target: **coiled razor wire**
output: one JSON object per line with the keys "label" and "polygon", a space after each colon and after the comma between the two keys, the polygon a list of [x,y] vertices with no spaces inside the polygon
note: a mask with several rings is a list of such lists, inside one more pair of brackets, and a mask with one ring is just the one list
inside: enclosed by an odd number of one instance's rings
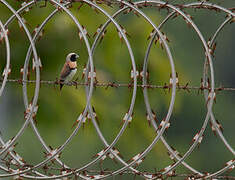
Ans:
{"label": "coiled razor wire", "polygon": [[[235,179],[235,177],[224,176],[221,174],[235,167],[235,158],[228,161],[224,167],[212,173],[207,173],[198,171],[188,164],[185,161],[202,141],[205,130],[209,122],[214,130],[219,136],[221,140],[230,153],[235,157],[235,151],[224,136],[219,124],[216,120],[212,108],[217,91],[228,90],[234,91],[234,88],[215,87],[214,73],[212,57],[215,41],[219,34],[225,26],[231,24],[235,21],[234,8],[229,9],[209,2],[198,2],[187,4],[179,4],[175,5],[168,2],[153,0],[137,1],[111,0],[80,0],[64,1],[48,0],[44,3],[56,8],[35,30],[35,34],[31,35],[21,14],[32,6],[36,6],[39,0],[26,1],[22,3],[22,7],[16,10],[6,0],[0,0],[2,6],[6,7],[11,11],[12,15],[4,25],[0,18],[0,38],[4,39],[6,48],[6,64],[1,82],[0,95],[1,97],[7,82],[19,82],[23,85],[22,87],[25,110],[25,122],[17,133],[12,139],[4,140],[0,137],[1,148],[0,157],[8,156],[12,159],[7,167],[4,163],[0,163],[0,169],[6,173],[0,174],[0,178],[9,177],[13,177],[16,179],[28,178],[33,179],[56,179],[60,178],[67,179],[72,176],[79,177],[83,179],[102,179],[125,173],[135,174],[141,176],[146,179],[161,179],[165,177],[176,177],[175,168],[182,164],[186,168],[193,174],[188,175],[182,174],[177,175],[189,179],[225,178]],[[38,57],[35,42],[39,38],[44,26],[60,11],[65,12],[72,20],[77,27],[86,46],[88,57],[87,63],[84,74],[85,78],[85,83],[71,82],[66,85],[81,85],[85,86],[86,94],[86,104],[84,109],[80,114],[76,121],[76,127],[71,134],[62,145],[57,148],[52,149],[46,144],[36,126],[34,121],[38,108],[37,104],[39,93],[41,83],[52,84],[58,84],[58,81],[45,81],[40,78],[40,71],[41,63]],[[159,30],[171,19],[179,16],[183,18],[185,22],[190,25],[197,34],[202,44],[205,51],[205,56],[203,78],[200,87],[179,86],[174,63],[174,59],[168,46],[166,36]],[[165,131],[169,126],[174,105],[177,88],[186,90],[195,89],[203,91],[205,99],[207,110],[206,116],[201,128],[194,137],[192,144],[183,156],[180,156],[178,151],[170,146],[165,139],[163,135]],[[96,82],[96,78],[93,57],[96,48],[103,37],[109,24],[113,24],[116,28],[119,35],[123,40],[129,53],[132,66],[132,83],[128,84],[112,83],[102,83]],[[97,123],[96,118],[96,114],[91,102],[94,87],[132,87],[132,97],[130,103],[128,112],[121,117],[123,122],[121,129],[111,143],[108,143]],[[114,148],[131,121],[138,87],[142,87],[147,114],[147,118],[153,126],[156,132],[156,136],[146,149],[131,158],[131,161],[126,162],[120,155],[119,151]],[[59,155],[79,131],[86,117],[91,119],[98,136],[104,145],[104,149],[97,153],[96,158],[81,167],[70,167],[60,160]],[[140,16],[149,24],[152,26],[153,30],[150,36],[150,41],[146,51],[141,74],[137,70],[134,55],[125,30],[115,19],[122,13],[131,11]],[[23,68],[23,77],[21,80],[13,79],[9,79],[7,75],[11,72],[10,65],[11,61],[10,43],[8,37],[8,26],[15,18],[23,28],[30,43]],[[148,84],[148,72],[149,56],[152,46],[158,40],[166,52],[168,57],[171,69],[170,85],[161,86],[153,85]],[[14,145],[24,132],[29,124],[30,124],[36,136],[48,155],[44,160],[34,165],[27,165],[20,154],[14,150]],[[193,21],[190,15],[183,11],[187,8],[214,10],[225,13],[227,17],[224,22],[220,25],[209,42],[207,42],[198,28]],[[108,20],[97,31],[93,44],[89,43],[86,32],[84,28],[70,10],[71,5],[77,3],[84,3],[88,5],[93,9],[102,13]],[[136,168],[148,154],[160,139],[167,149],[171,157],[176,162],[167,166],[157,173],[142,172]],[[158,125],[155,120],[156,116],[153,112],[149,101],[148,88],[154,88],[171,89],[171,99],[166,116]],[[97,171],[90,173],[87,169],[104,159],[107,156],[114,158],[123,166],[115,171],[102,173]],[[161,9],[167,9],[168,13],[167,17],[157,26],[153,22],[141,9],[155,7]],[[54,159],[63,169],[58,169],[58,173],[49,175],[45,173],[41,173],[37,169],[45,166]],[[27,80],[28,68],[31,56],[33,56],[36,76],[36,81],[31,81]],[[27,85],[30,83],[36,83],[33,99],[30,104],[27,95]],[[100,4],[104,4],[111,8],[114,6],[120,7],[113,15],[109,14]],[[142,84],[137,84],[137,79],[140,74],[142,76]],[[17,163],[17,168],[9,167]],[[207,81],[209,76],[210,82]]]}

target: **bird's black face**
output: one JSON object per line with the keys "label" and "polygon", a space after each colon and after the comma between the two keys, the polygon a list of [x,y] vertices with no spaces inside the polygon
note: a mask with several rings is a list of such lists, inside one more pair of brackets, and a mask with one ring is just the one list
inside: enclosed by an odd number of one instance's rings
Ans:
{"label": "bird's black face", "polygon": [[74,62],[77,60],[78,56],[77,54],[72,54],[70,58],[71,61]]}

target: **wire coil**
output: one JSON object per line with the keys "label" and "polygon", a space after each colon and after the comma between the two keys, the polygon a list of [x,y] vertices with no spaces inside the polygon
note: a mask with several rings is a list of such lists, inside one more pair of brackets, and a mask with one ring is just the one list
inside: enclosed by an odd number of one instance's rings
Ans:
{"label": "wire coil", "polygon": [[[19,164],[19,169],[8,168],[1,162],[0,167],[5,173],[0,174],[0,178],[8,177],[38,179],[51,179],[66,178],[71,176],[75,176],[84,179],[102,179],[125,173],[135,174],[141,176],[146,179],[157,179],[165,176],[177,176],[174,172],[175,168],[181,164],[190,171],[193,175],[181,175],[188,179],[224,178],[235,179],[235,177],[225,177],[221,175],[225,172],[234,168],[235,164],[235,159],[231,160],[222,168],[212,173],[205,173],[198,171],[184,161],[188,158],[203,139],[204,132],[209,123],[214,129],[227,149],[235,156],[235,151],[227,141],[221,130],[221,126],[216,120],[212,109],[216,93],[223,90],[235,90],[230,88],[215,87],[213,60],[213,49],[215,45],[215,40],[223,28],[233,22],[235,18],[234,9],[230,9],[208,2],[197,2],[186,4],[172,4],[167,2],[155,0],[141,0],[136,2],[119,0],[98,0],[94,1],[86,0],[59,1],[53,0],[47,0],[55,9],[35,30],[33,36],[29,31],[25,21],[21,15],[25,11],[30,11],[30,7],[35,6],[39,1],[35,0],[22,2],[22,7],[16,10],[5,0],[0,0],[2,6],[6,7],[11,11],[12,15],[4,25],[0,19],[0,39],[5,40],[6,54],[6,64],[1,84],[0,95],[1,97],[7,82],[18,82],[23,85],[23,94],[25,109],[25,121],[15,136],[9,140],[3,140],[0,135],[0,156],[4,157],[7,153],[11,158],[10,164]],[[76,120],[76,127],[68,138],[60,147],[53,149],[45,143],[38,130],[33,119],[37,114],[38,107],[37,105],[41,83],[54,84],[58,82],[52,81],[45,81],[41,80],[40,73],[41,62],[35,44],[36,40],[40,38],[43,28],[56,13],[62,11],[70,17],[79,30],[79,35],[84,41],[88,55],[88,59],[84,73],[85,80],[84,84],[73,83],[67,85],[84,85],[86,92],[86,104],[83,111]],[[205,56],[203,78],[200,87],[179,86],[177,74],[175,68],[175,62],[167,42],[167,37],[159,30],[171,19],[179,16],[183,18],[186,24],[189,24],[196,33],[200,40],[205,51]],[[203,91],[207,108],[207,112],[202,127],[194,137],[192,144],[185,154],[180,156],[178,151],[169,145],[163,135],[165,131],[170,125],[170,120],[172,113],[177,89],[182,89],[186,90],[195,89]],[[118,34],[125,44],[130,56],[132,68],[131,76],[132,80],[132,84],[106,83],[97,83],[96,78],[93,57],[95,51],[103,37],[109,24],[113,24],[117,29]],[[91,102],[94,88],[99,86],[110,87],[131,87],[132,93],[130,104],[127,113],[122,115],[123,123],[119,132],[110,144],[106,140],[97,124],[96,117],[96,113],[92,107]],[[132,120],[133,113],[138,87],[142,87],[147,114],[147,118],[155,129],[156,135],[150,145],[142,152],[132,157],[131,161],[127,162],[123,160],[115,146],[126,129],[128,125]],[[96,158],[79,168],[75,169],[70,167],[60,160],[59,155],[70,142],[80,129],[85,119],[91,119],[98,136],[101,140],[105,148],[100,152],[98,152]],[[146,22],[152,26],[153,30],[149,38],[150,40],[145,55],[143,67],[140,73],[137,69],[133,51],[127,37],[126,30],[114,19],[123,12],[133,12],[139,16],[143,17]],[[8,38],[8,26],[12,23],[15,18],[25,32],[30,43],[22,70],[23,76],[22,80],[13,79],[9,79],[8,75],[10,71],[11,57],[10,44]],[[162,86],[148,85],[148,73],[149,53],[155,41],[159,42],[165,50],[171,67],[171,80],[169,85]],[[12,149],[24,132],[28,125],[30,125],[47,154],[46,158],[38,164],[31,166],[27,166],[22,157]],[[213,10],[227,14],[225,21],[219,27],[215,32],[211,40],[207,42],[197,26],[192,19],[190,15],[183,11],[187,8]],[[70,10],[71,5],[76,3],[83,3],[88,5],[92,8],[101,13],[108,19],[97,31],[95,38],[92,44],[88,41],[87,32]],[[158,141],[162,141],[175,163],[167,166],[160,172],[153,174],[146,172],[142,172],[134,166],[139,165],[152,149]],[[149,101],[148,88],[154,88],[171,89],[171,98],[166,117],[158,125],[155,120],[156,116],[153,112]],[[86,170],[107,156],[116,159],[122,166],[121,168],[111,172],[99,172],[91,173]],[[167,9],[168,14],[164,20],[157,26],[140,8],[155,7],[159,9]],[[63,169],[58,169],[58,174],[50,175],[41,173],[36,169],[42,167],[54,159]],[[36,77],[36,81],[27,81],[28,68],[31,56],[33,56]],[[35,87],[33,99],[29,104],[27,93],[27,83],[34,83]],[[100,5],[106,5],[110,8],[116,6],[120,8],[112,16]],[[142,84],[138,84],[137,80],[140,75],[142,79]],[[209,76],[210,82],[207,81]]]}

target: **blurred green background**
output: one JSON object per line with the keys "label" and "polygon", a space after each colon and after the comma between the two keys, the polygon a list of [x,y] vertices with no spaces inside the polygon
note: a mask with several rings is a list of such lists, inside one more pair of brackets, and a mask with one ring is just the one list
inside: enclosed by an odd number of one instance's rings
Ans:
{"label": "blurred green background", "polygon": [[[36,119],[39,132],[46,143],[54,148],[58,148],[66,140],[73,130],[72,126],[76,119],[83,110],[86,104],[85,88],[81,86],[75,87],[64,86],[61,92],[57,86],[42,84],[40,90],[40,94],[38,102],[39,108]],[[88,56],[84,40],[79,39],[78,30],[72,20],[63,12],[58,12],[47,24],[44,29],[44,35],[36,44],[37,52],[41,59],[43,66],[41,73],[41,80],[54,80],[58,77],[65,60],[66,55],[71,52],[75,52],[80,55],[78,70],[76,76],[79,82],[83,82],[82,75],[83,67],[87,62]],[[204,58],[204,50],[198,36],[193,29],[189,27],[182,18],[178,17],[167,22],[161,30],[170,40],[169,45],[179,77],[180,84],[187,84],[194,86],[200,86],[200,79],[202,78]],[[206,104],[202,93],[195,91],[186,92],[178,89],[173,113],[170,120],[172,125],[164,135],[168,143],[178,150],[183,155],[190,146],[194,135],[200,130],[206,115]],[[113,82],[126,83],[130,82],[131,61],[125,44],[120,41],[115,25],[110,24],[102,42],[97,47],[94,54],[94,62],[96,69],[98,82]],[[120,130],[122,120],[130,105],[132,93],[132,89],[126,88],[112,88],[96,87],[93,93],[92,102],[99,119],[99,126],[107,141],[111,143]],[[126,161],[144,150],[152,141],[156,135],[153,128],[148,125],[142,89],[138,87],[133,119],[129,129],[127,128],[115,147],[119,150]],[[198,170],[204,172],[215,172],[224,166],[226,162],[235,157],[225,148],[218,136],[214,136],[209,124],[200,147],[195,149],[186,162]],[[22,90],[22,85],[8,82],[0,102],[0,129],[3,140],[8,140],[16,134],[24,122],[24,108]],[[216,86],[235,87],[234,69],[235,23],[226,25],[216,40],[217,46],[213,61],[214,65]],[[60,159],[73,168],[78,168],[91,161],[93,156],[104,148],[91,122],[87,121],[63,152]],[[116,19],[127,31],[130,35],[129,41],[133,50],[137,68],[141,70],[148,43],[147,38],[153,29],[142,17],[138,17],[132,13],[126,14],[121,13]],[[234,136],[235,118],[233,113],[235,96],[234,92],[224,91],[217,94],[217,100],[213,108],[215,117],[222,125],[224,129],[224,134],[231,146],[235,146]],[[19,27],[18,23],[15,19],[9,26],[9,37],[11,48],[11,66],[12,72],[9,79],[20,79],[20,70],[23,66],[29,43],[24,31]],[[149,60],[150,83],[161,85],[168,83],[171,71],[169,61],[165,52],[158,43],[151,48]],[[45,151],[37,139],[31,127],[28,127],[20,138],[15,149],[25,160],[29,164],[36,164],[43,160]],[[187,13],[191,14],[195,23],[200,29],[207,41],[225,19],[226,13],[204,10],[184,9]],[[87,5],[82,6],[80,10],[76,9],[81,4],[76,2],[70,10],[80,23],[85,26],[91,37],[89,41],[91,45],[94,40],[93,36],[100,24],[104,24],[108,19],[101,13],[97,13]],[[155,168],[159,170],[174,162],[167,156],[167,151],[163,144],[159,141],[138,168],[143,171],[155,172]],[[148,93],[152,108],[160,121],[166,116],[171,96],[170,92],[159,89],[149,89]],[[28,28],[33,32],[34,28],[44,20],[55,8],[49,3],[43,8],[39,7],[45,3],[38,3],[29,11],[21,15],[27,22]],[[157,26],[166,16],[168,11],[154,8],[144,8],[143,10]],[[0,70],[2,73],[6,63],[5,43],[0,43]],[[3,23],[13,14],[2,4],[0,4],[0,16]],[[122,166],[107,158],[103,163],[103,169],[114,170]],[[235,5],[233,0],[226,1],[212,1],[228,8]],[[28,88],[29,102],[33,96],[34,85],[29,83]],[[176,169],[176,173],[191,173],[181,165]],[[101,5],[108,13],[113,14],[119,7],[111,8]],[[21,6],[21,2],[8,2],[17,9]],[[35,80],[35,75],[31,69],[30,80]],[[122,175],[123,179],[133,178],[133,175]],[[234,171],[225,173],[225,175],[235,175]],[[99,165],[89,168],[99,170]],[[183,3],[183,1],[174,1],[171,3]]]}

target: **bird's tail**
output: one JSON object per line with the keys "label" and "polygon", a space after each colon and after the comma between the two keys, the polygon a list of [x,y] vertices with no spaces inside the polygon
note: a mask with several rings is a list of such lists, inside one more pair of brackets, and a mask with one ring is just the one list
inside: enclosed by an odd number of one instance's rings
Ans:
{"label": "bird's tail", "polygon": [[65,81],[64,80],[60,80],[60,90],[61,90],[64,84],[61,84]]}

